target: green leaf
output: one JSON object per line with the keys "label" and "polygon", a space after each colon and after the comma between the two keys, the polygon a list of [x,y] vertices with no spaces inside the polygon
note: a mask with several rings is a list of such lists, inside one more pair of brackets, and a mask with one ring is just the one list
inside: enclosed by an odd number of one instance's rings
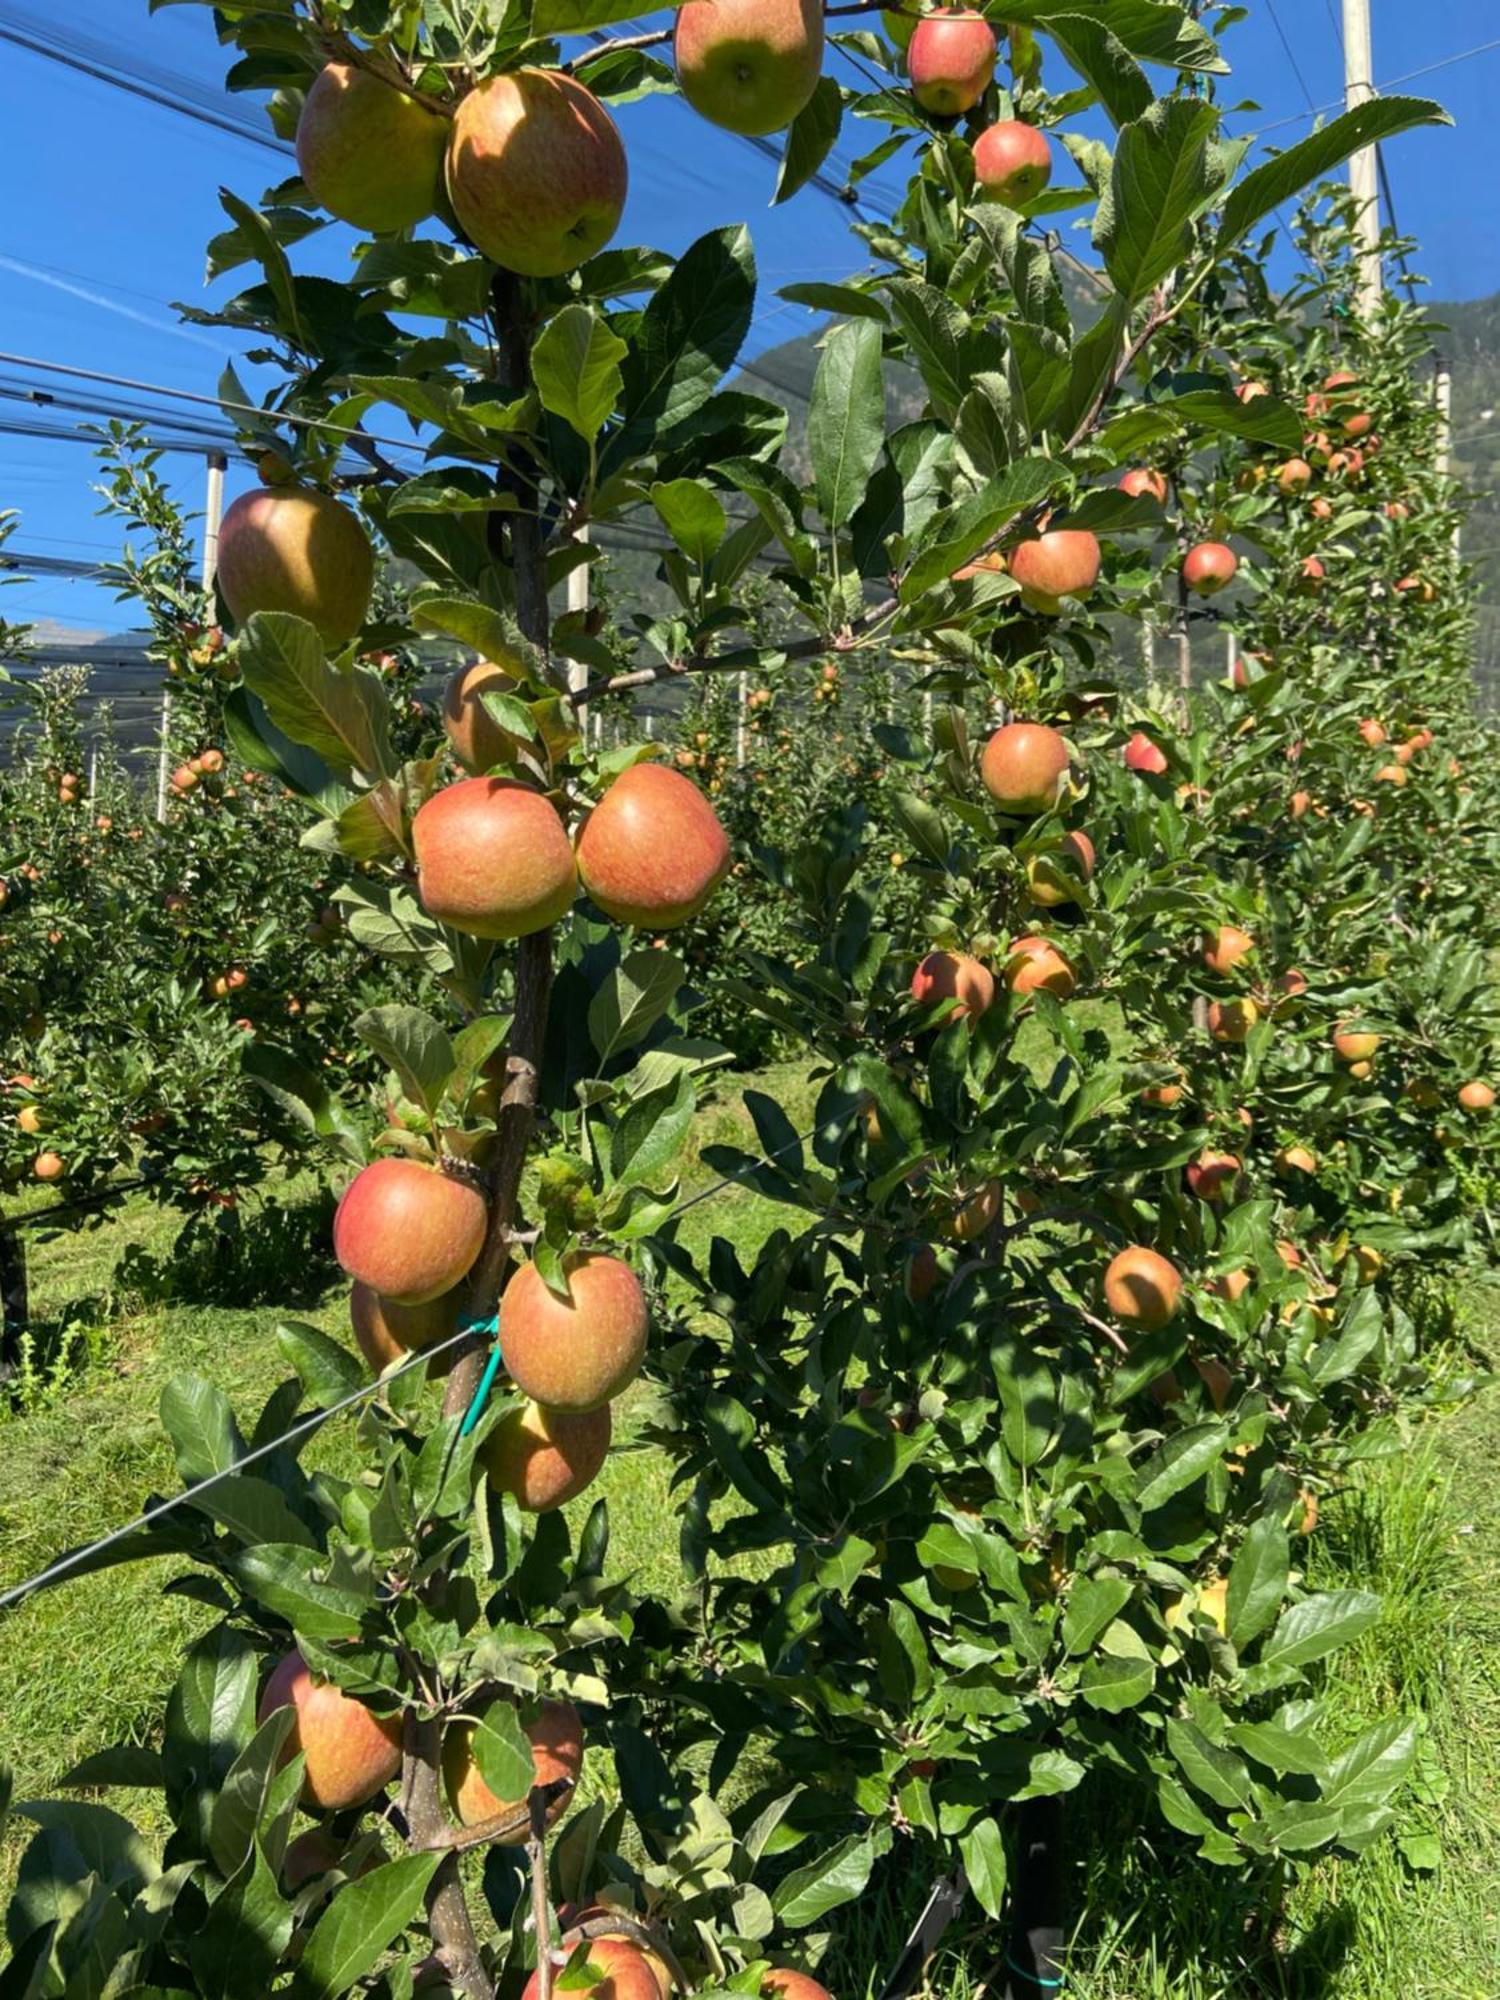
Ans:
{"label": "green leaf", "polygon": [[837,325],[828,333],[813,383],[807,421],[807,439],[818,506],[829,527],[844,527],[862,498],[883,446],[885,427],[885,396],[881,362],[882,338],[879,326],[866,319]]}
{"label": "green leaf", "polygon": [[1248,1769],[1233,1753],[1212,1742],[1192,1723],[1176,1717],[1168,1719],[1166,1726],[1167,1744],[1188,1779],[1205,1797],[1230,1810],[1247,1806],[1254,1797],[1254,1786]]}
{"label": "green leaf", "polygon": [[575,302],[564,306],[542,330],[531,353],[532,372],[544,408],[565,420],[584,441],[592,443],[619,402],[623,385],[620,363],[628,351],[626,345],[591,308]]}
{"label": "green leaf", "polygon": [[314,1572],[326,1572],[332,1564],[329,1555],[288,1544],[268,1544],[243,1550],[228,1565],[245,1589],[261,1604],[313,1638],[332,1640],[352,1637],[373,1600],[373,1587],[361,1591],[348,1585],[330,1583]]}
{"label": "green leaf", "polygon": [[295,742],[306,746],[335,771],[355,771],[370,777],[397,775],[390,742],[387,697],[382,679],[368,668],[339,669],[327,660],[319,634],[306,620],[281,612],[257,612],[247,621],[238,643],[237,655],[246,687],[260,699],[272,723]]}
{"label": "green leaf", "polygon": [[1074,1655],[1085,1653],[1125,1606],[1133,1593],[1129,1579],[1118,1577],[1082,1577],[1075,1580],[1070,1589],[1061,1633],[1066,1651]]}
{"label": "green leaf", "polygon": [[503,1802],[525,1800],[536,1781],[536,1769],[533,1751],[515,1706],[505,1699],[492,1701],[476,1722],[472,1738],[472,1752],[482,1779],[496,1799]]}
{"label": "green leaf", "polygon": [[1188,430],[1202,429],[1270,445],[1294,454],[1301,449],[1304,424],[1292,408],[1269,394],[1244,403],[1229,390],[1204,389],[1130,406],[1099,432],[1099,446],[1123,461],[1134,457],[1142,447]]}
{"label": "green leaf", "polygon": [[246,687],[238,684],[225,694],[222,707],[228,741],[241,762],[256,771],[275,778],[331,816],[337,815],[350,801],[349,789],[335,780],[325,761],[301,744],[294,741],[272,723],[263,703]]}
{"label": "green leaf", "polygon": [[788,130],[772,204],[779,205],[796,194],[822,166],[837,140],[842,120],[843,103],[841,89],[831,76],[823,75],[819,79],[810,98],[797,114]]}
{"label": "green leaf", "polygon": [[755,266],[749,235],[743,226],[733,226],[701,236],[679,260],[671,276],[654,295],[636,326],[624,364],[623,427],[607,444],[603,459],[612,470],[689,417],[705,402],[736,357],[749,328],[755,297]]}
{"label": "green leaf", "polygon": [[342,1887],[314,1926],[296,1976],[294,1992],[302,2000],[337,2000],[372,1970],[385,1952],[409,1927],[422,1910],[427,1886],[443,1858],[440,1852],[403,1856]]}
{"label": "green leaf", "polygon": [[1047,458],[1033,457],[1015,461],[997,478],[956,507],[934,517],[929,525],[927,545],[912,563],[901,585],[902,602],[909,604],[951,575],[1019,520],[1020,515],[1046,498],[1066,476],[1064,467]]}
{"label": "green leaf", "polygon": [[282,1749],[297,1720],[291,1708],[277,1709],[257,1731],[230,1768],[213,1807],[209,1837],[210,1852],[222,1876],[233,1877],[248,1858],[281,1761]]}
{"label": "green leaf", "polygon": [[960,1847],[969,1886],[983,1910],[993,1919],[999,1920],[1003,1914],[1007,1874],[1004,1838],[998,1823],[992,1816],[972,1822],[960,1838]]}
{"label": "green leaf", "polygon": [[1222,184],[1222,168],[1213,144],[1219,119],[1213,107],[1196,99],[1163,100],[1120,133],[1108,194],[1098,210],[1094,238],[1110,278],[1121,298],[1133,303],[1145,297],[1186,258],[1192,243],[1192,225]]}
{"label": "green leaf", "polygon": [[784,1878],[775,1891],[774,1904],[781,1923],[789,1929],[804,1928],[831,1910],[858,1897],[866,1888],[876,1855],[875,1841],[868,1835],[852,1835]]}
{"label": "green leaf", "polygon": [[884,324],[888,324],[888,315],[878,296],[860,290],[853,286],[821,281],[809,281],[781,287],[776,295],[788,301],[841,318],[869,318]]}
{"label": "green leaf", "polygon": [[683,478],[667,482],[657,482],[650,488],[653,505],[674,541],[693,562],[704,566],[723,540],[727,524],[725,509],[711,489],[694,479]]}
{"label": "green leaf", "polygon": [[1230,1569],[1227,1598],[1227,1637],[1240,1652],[1273,1622],[1286,1595],[1290,1566],[1290,1539],[1279,1521],[1265,1514],[1251,1524]]}
{"label": "green leaf", "polygon": [[173,1377],[164,1388],[160,1400],[160,1419],[173,1443],[180,1475],[185,1485],[192,1485],[212,1475],[228,1471],[244,1453],[245,1447],[227,1398],[219,1388],[197,1376],[181,1375]]}
{"label": "green leaf", "polygon": [[361,1039],[399,1074],[405,1094],[434,1117],[457,1063],[451,1039],[436,1020],[419,1008],[393,1004],[366,1010],[353,1024]]}
{"label": "green leaf", "polygon": [[117,1786],[159,1789],[165,1782],[160,1753],[142,1746],[118,1745],[85,1757],[56,1782],[63,1788],[88,1788]]}
{"label": "green leaf", "polygon": [[1092,86],[1109,118],[1118,127],[1140,117],[1149,110],[1154,98],[1151,85],[1119,38],[1105,25],[1078,12],[1060,16],[1049,23],[1049,31],[1075,69]]}
{"label": "green leaf", "polygon": [[1418,1724],[1395,1717],[1376,1723],[1335,1759],[1321,1790],[1321,1803],[1347,1812],[1385,1803],[1407,1779],[1415,1762],[1418,1740]]}
{"label": "green leaf", "polygon": [[1149,1658],[1111,1656],[1095,1654],[1086,1659],[1080,1673],[1079,1688],[1084,1700],[1090,1707],[1105,1713],[1119,1713],[1136,1706],[1151,1693],[1155,1683],[1155,1667]]}
{"label": "green leaf", "polygon": [[277,1347],[296,1373],[306,1400],[314,1408],[327,1408],[359,1388],[365,1382],[365,1373],[357,1357],[319,1328],[300,1322],[280,1322],[275,1329]]}
{"label": "green leaf", "polygon": [[237,1473],[221,1479],[188,1502],[193,1508],[219,1523],[248,1546],[268,1541],[289,1542],[312,1548],[316,1541],[310,1528],[294,1513],[279,1490],[268,1481],[249,1474]]}
{"label": "green leaf", "polygon": [[196,1641],[188,1652],[167,1705],[161,1760],[173,1816],[185,1821],[206,1846],[212,1801],[220,1784],[255,1732],[256,1656],[245,1635],[221,1624]]}
{"label": "green leaf", "polygon": [[1301,1667],[1321,1658],[1360,1636],[1381,1618],[1382,1600],[1372,1593],[1355,1590],[1342,1590],[1315,1594],[1288,1608],[1262,1649],[1259,1664],[1264,1669],[1284,1670]]}
{"label": "green leaf", "polygon": [[1374,98],[1335,118],[1326,127],[1254,169],[1236,185],[1224,203],[1214,250],[1216,258],[1223,257],[1258,221],[1336,168],[1353,153],[1416,126],[1451,124],[1452,120],[1435,101],[1398,96]]}
{"label": "green leaf", "polygon": [[668,1011],[685,975],[682,963],[673,953],[645,948],[633,952],[603,981],[590,1004],[588,1014],[589,1036],[603,1064],[621,1051],[641,1041]]}
{"label": "green leaf", "polygon": [[1003,9],[1006,22],[1040,26],[1051,34],[1055,20],[1079,17],[1105,22],[1131,54],[1151,62],[1194,71],[1223,72],[1228,68],[1207,30],[1174,0],[1019,0]]}
{"label": "green leaf", "polygon": [[1228,1730],[1229,1739],[1249,1757],[1279,1775],[1290,1774],[1323,1778],[1329,1769],[1329,1759],[1317,1741],[1310,1724],[1304,1723],[1294,1729],[1279,1719],[1256,1723],[1231,1723]]}
{"label": "green leaf", "polygon": [[1168,1439],[1141,1467],[1136,1499],[1143,1512],[1149,1512],[1159,1507],[1204,1476],[1223,1455],[1228,1445],[1230,1432],[1224,1423],[1211,1421],[1185,1428]]}

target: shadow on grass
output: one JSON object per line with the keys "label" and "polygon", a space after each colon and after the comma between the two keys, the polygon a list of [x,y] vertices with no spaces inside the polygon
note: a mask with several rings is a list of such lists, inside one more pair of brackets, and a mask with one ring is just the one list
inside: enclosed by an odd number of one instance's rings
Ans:
{"label": "shadow on grass", "polygon": [[289,1201],[269,1198],[252,1210],[212,1208],[189,1217],[165,1256],[133,1244],[119,1261],[114,1274],[115,1290],[147,1304],[178,1303],[242,1308],[271,1304],[305,1309],[316,1304],[340,1275],[331,1251],[334,1196],[322,1191]]}

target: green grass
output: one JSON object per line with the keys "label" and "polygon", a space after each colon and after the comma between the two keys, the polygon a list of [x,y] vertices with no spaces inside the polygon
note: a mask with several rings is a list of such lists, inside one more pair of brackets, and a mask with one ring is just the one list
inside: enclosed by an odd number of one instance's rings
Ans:
{"label": "green grass", "polygon": [[[1338,1660],[1339,1713],[1351,1734],[1396,1707],[1424,1717],[1423,1755],[1404,1827],[1427,1839],[1404,1847],[1387,1835],[1360,1861],[1327,1861],[1299,1873],[1286,1891],[1198,1863],[1180,1840],[1142,1827],[1109,1785],[1078,1795],[1068,1825],[1077,1929],[1068,1991],[1079,2000],[1496,2000],[1500,1976],[1500,1397],[1489,1391],[1416,1438],[1408,1454],[1370,1469],[1357,1489],[1327,1505],[1308,1557],[1313,1582],[1373,1587],[1387,1602],[1382,1623]],[[33,1311],[44,1321],[83,1298],[73,1329],[80,1371],[38,1394],[27,1415],[0,1421],[0,1586],[31,1573],[58,1550],[128,1520],[148,1492],[178,1483],[155,1413],[164,1382],[185,1369],[220,1382],[245,1420],[285,1371],[273,1342],[277,1317],[301,1317],[341,1334],[344,1308],[339,1288],[311,1307],[145,1304],[110,1290],[122,1251],[167,1255],[176,1219],[135,1203],[99,1230],[38,1247],[32,1258]],[[14,1765],[18,1797],[46,1790],[80,1756],[113,1742],[150,1740],[181,1649],[212,1614],[161,1592],[166,1566],[144,1563],[81,1579],[40,1595],[0,1621],[0,1755]],[[616,1531],[610,1566],[659,1587],[675,1576],[674,1539],[661,1459],[629,1448],[612,1453],[605,1480]],[[841,1914],[834,1983],[843,2000],[880,1988],[926,1886],[907,1879]],[[747,1254],[784,1215],[753,1191],[729,1187],[687,1211],[681,1229],[696,1254],[717,1232]],[[995,1991],[996,1934],[969,1923],[955,1928],[929,1972],[928,1990],[956,2000]],[[710,1144],[756,1145],[748,1120],[727,1092],[700,1116],[683,1184],[690,1193],[714,1182],[700,1154]],[[1468,1296],[1469,1336],[1500,1355],[1500,1290],[1476,1287]],[[756,1079],[804,1130],[813,1098],[801,1073],[787,1069]],[[336,1422],[314,1442],[307,1461],[347,1468],[353,1430]],[[148,1826],[155,1801],[139,1794],[127,1803]],[[630,1446],[633,1409],[627,1402],[619,1435]]]}

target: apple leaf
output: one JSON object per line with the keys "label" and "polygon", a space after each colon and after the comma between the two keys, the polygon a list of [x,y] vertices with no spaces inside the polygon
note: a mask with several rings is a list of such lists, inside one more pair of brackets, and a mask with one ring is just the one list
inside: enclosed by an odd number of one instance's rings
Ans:
{"label": "apple leaf", "polygon": [[342,669],[328,662],[319,634],[309,622],[285,612],[259,612],[248,619],[239,641],[238,656],[245,685],[260,699],[272,724],[295,742],[305,745],[334,770],[355,770],[373,776],[397,774],[390,742],[388,704],[383,681],[369,668]]}
{"label": "apple leaf", "polygon": [[1416,126],[1453,123],[1450,117],[1433,100],[1405,97],[1376,98],[1340,115],[1319,131],[1253,170],[1236,185],[1223,206],[1215,250],[1216,257],[1222,257],[1263,217],[1338,166],[1354,152]]}
{"label": "apple leaf", "polygon": [[820,77],[809,100],[797,114],[788,131],[772,204],[777,205],[791,199],[823,165],[838,137],[842,120],[842,92],[831,76]]}
{"label": "apple leaf", "polygon": [[679,548],[695,563],[703,565],[722,542],[728,522],[723,505],[709,488],[696,480],[684,478],[652,484],[651,500],[659,516]]}
{"label": "apple leaf", "polygon": [[633,19],[635,14],[625,0],[535,0],[531,16],[531,37],[533,41],[580,34]]}
{"label": "apple leaf", "polygon": [[543,329],[531,353],[532,373],[544,408],[568,423],[585,441],[592,444],[618,402],[623,384],[620,363],[628,350],[626,344],[589,307],[573,302],[562,308]]}
{"label": "apple leaf", "polygon": [[828,335],[813,383],[807,422],[807,439],[819,509],[830,528],[844,527],[863,498],[883,446],[885,430],[885,394],[881,363],[882,338],[880,327],[867,319],[838,325]]}
{"label": "apple leaf", "polygon": [[1142,299],[1185,259],[1192,245],[1192,225],[1224,183],[1224,160],[1215,140],[1219,120],[1212,106],[1194,99],[1182,98],[1158,102],[1149,112],[1121,131],[1108,190],[1099,208],[1093,239],[1118,294],[1130,303]]}

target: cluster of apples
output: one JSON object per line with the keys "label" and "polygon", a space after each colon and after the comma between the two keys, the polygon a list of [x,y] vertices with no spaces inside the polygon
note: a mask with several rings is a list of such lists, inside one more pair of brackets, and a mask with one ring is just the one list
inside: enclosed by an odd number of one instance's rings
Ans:
{"label": "cluster of apples", "polygon": [[[23,1134],[31,1138],[45,1133],[50,1123],[49,1117],[40,1101],[42,1087],[33,1075],[18,1072],[5,1080],[6,1091],[24,1094],[25,1100],[15,1114],[15,1126]],[[42,1148],[32,1160],[32,1173],[35,1178],[46,1184],[62,1179],[66,1172],[66,1164],[62,1156],[52,1148]]]}
{"label": "cluster of apples", "polygon": [[[1011,818],[1034,818],[1057,807],[1066,795],[1072,755],[1067,739],[1049,725],[1012,721],[993,732],[981,757],[980,778],[994,802]],[[925,1008],[952,1001],[945,1025],[981,1017],[995,1000],[995,978],[987,966],[970,954],[940,949],[927,954],[918,965],[911,980],[911,996]],[[1086,832],[1074,829],[1062,834],[1053,848],[1033,856],[1028,863],[1028,886],[1033,901],[1042,908],[1054,908],[1073,899],[1092,880],[1096,859],[1094,846]],[[1027,934],[1012,941],[1002,967],[1003,984],[1019,999],[1043,990],[1064,1001],[1076,986],[1075,970],[1056,944],[1041,935]]]}

